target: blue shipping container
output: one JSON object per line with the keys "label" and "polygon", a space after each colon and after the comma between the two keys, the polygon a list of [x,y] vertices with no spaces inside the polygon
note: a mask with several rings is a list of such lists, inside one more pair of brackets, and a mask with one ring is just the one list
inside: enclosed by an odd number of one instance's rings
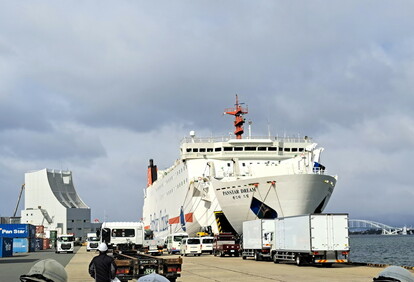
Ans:
{"label": "blue shipping container", "polygon": [[13,239],[11,238],[6,238],[0,237],[0,246],[1,244],[0,251],[0,257],[11,257],[13,254]]}
{"label": "blue shipping container", "polygon": [[16,253],[21,253],[34,252],[35,250],[35,245],[36,241],[34,239],[24,238],[13,238],[13,252]]}
{"label": "blue shipping container", "polygon": [[0,237],[15,238],[35,238],[36,231],[36,227],[34,225],[28,224],[0,224]]}
{"label": "blue shipping container", "polygon": [[36,252],[38,250],[43,250],[43,238],[35,238],[35,248]]}

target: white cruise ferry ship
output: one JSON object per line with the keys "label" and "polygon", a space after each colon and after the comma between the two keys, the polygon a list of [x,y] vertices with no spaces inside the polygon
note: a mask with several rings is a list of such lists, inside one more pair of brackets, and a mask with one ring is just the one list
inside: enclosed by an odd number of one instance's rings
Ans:
{"label": "white cruise ferry ship", "polygon": [[157,237],[166,237],[169,233],[186,232],[191,236],[200,231],[212,233],[225,232],[234,232],[241,233],[243,221],[259,218],[272,218],[322,212],[329,200],[335,186],[337,177],[325,174],[325,168],[320,162],[321,149],[308,137],[248,137],[242,138],[244,120],[243,115],[248,112],[239,102],[236,95],[236,103],[234,108],[226,110],[226,114],[234,115],[235,137],[209,138],[198,138],[193,131],[189,137],[183,139],[180,148],[180,158],[167,170],[158,170],[151,159],[148,169],[148,184],[144,191],[143,221],[146,229],[151,229]]}

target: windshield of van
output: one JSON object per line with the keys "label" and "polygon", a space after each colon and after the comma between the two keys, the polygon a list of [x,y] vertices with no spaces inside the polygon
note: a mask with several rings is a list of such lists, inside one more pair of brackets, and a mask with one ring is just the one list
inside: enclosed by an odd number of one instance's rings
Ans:
{"label": "windshield of van", "polygon": [[196,238],[191,238],[187,240],[187,244],[200,244],[200,239]]}
{"label": "windshield of van", "polygon": [[183,240],[181,239],[187,238],[189,237],[185,235],[181,235],[179,236],[174,236],[173,239],[175,242],[180,242]]}
{"label": "windshield of van", "polygon": [[95,241],[99,241],[99,238],[95,236],[96,237],[88,237],[88,241],[92,241],[90,242]]}
{"label": "windshield of van", "polygon": [[202,242],[205,243],[213,243],[213,239],[211,238],[206,239],[208,238],[204,239],[202,239]]}
{"label": "windshield of van", "polygon": [[58,240],[62,242],[70,242],[74,241],[74,237],[72,236],[68,236],[70,237],[60,237]]}
{"label": "windshield of van", "polygon": [[112,229],[112,237],[134,237],[135,235],[135,230],[133,229]]}

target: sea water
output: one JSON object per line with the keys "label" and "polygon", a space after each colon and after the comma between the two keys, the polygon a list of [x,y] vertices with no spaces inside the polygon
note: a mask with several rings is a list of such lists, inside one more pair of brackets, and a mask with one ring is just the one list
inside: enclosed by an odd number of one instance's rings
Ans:
{"label": "sea water", "polygon": [[414,267],[414,235],[350,235],[350,254],[349,258],[351,262],[371,263],[376,264],[382,264]]}

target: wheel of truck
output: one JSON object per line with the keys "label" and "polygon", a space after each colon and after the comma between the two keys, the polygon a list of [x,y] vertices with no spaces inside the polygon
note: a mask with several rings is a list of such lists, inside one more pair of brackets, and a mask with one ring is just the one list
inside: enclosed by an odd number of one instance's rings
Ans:
{"label": "wheel of truck", "polygon": [[300,255],[297,255],[295,259],[296,263],[297,266],[301,266],[302,264],[302,259]]}
{"label": "wheel of truck", "polygon": [[212,252],[214,253],[214,256],[217,256],[217,251]]}
{"label": "wheel of truck", "polygon": [[242,259],[245,260],[246,258],[246,256],[242,256]]}
{"label": "wheel of truck", "polygon": [[256,261],[260,261],[261,260],[261,256],[259,252],[255,252],[254,258]]}

